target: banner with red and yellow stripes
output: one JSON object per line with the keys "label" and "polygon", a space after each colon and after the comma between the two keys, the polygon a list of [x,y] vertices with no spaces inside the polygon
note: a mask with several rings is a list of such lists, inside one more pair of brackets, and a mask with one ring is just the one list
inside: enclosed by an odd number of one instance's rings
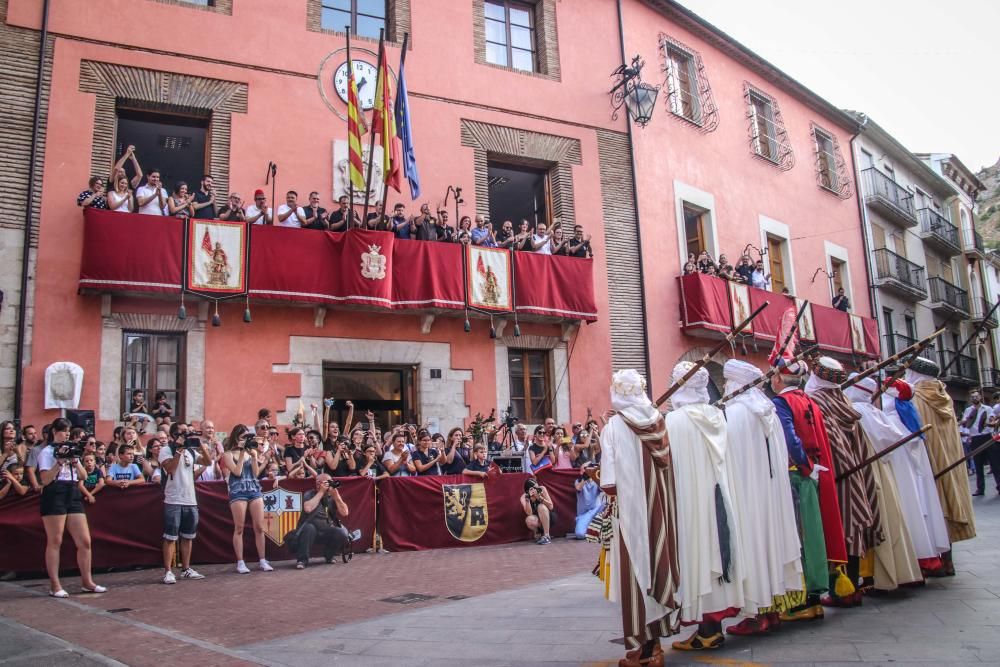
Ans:
{"label": "banner with red and yellow stripes", "polygon": [[365,181],[361,141],[361,111],[358,99],[358,91],[354,74],[353,64],[348,56],[347,66],[348,74],[348,132],[349,154],[349,175],[350,181],[354,188],[363,192],[367,189]]}

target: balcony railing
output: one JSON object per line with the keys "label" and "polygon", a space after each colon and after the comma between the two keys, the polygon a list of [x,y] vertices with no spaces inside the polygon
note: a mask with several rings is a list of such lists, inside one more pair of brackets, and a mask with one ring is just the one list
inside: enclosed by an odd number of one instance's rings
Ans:
{"label": "balcony railing", "polygon": [[931,309],[940,315],[947,317],[966,318],[969,314],[969,299],[967,291],[939,277],[933,277],[928,280],[930,294],[929,299]]}
{"label": "balcony railing", "polygon": [[902,296],[920,300],[927,296],[927,288],[924,268],[885,248],[875,250],[876,277],[880,286],[892,289]]}
{"label": "balcony railing", "polygon": [[978,232],[973,229],[962,229],[963,245],[963,250],[968,253],[977,253],[981,255],[985,255],[985,244],[983,238]]}
{"label": "balcony railing", "polygon": [[973,299],[972,306],[971,321],[976,322],[985,321],[985,326],[995,329],[998,325],[997,315],[996,311],[991,311],[993,304],[982,298],[977,297]]}
{"label": "balcony railing", "polygon": [[[193,221],[189,229],[181,219],[87,209],[84,216],[79,289],[100,292],[178,295],[183,285],[211,294],[248,292],[249,300],[304,303],[325,307],[463,316],[467,306],[538,321],[597,320],[598,312],[594,294],[592,260],[521,252],[492,252],[487,256],[463,244],[395,239],[391,233],[361,230],[330,232],[260,225],[207,228],[208,221]],[[156,261],[135,261],[148,255],[150,248],[156,248]]]}
{"label": "balcony railing", "polygon": [[917,342],[916,340],[902,334],[894,333],[884,335],[885,341],[885,345],[884,352],[887,357],[895,354],[903,350]]}
{"label": "balcony railing", "polygon": [[[974,357],[964,354],[957,354],[950,350],[940,350],[939,359],[942,370],[942,379],[946,382],[973,386],[979,383],[979,373],[978,364]],[[957,360],[952,361],[957,355]]]}
{"label": "balcony railing", "polygon": [[980,386],[986,390],[995,390],[1000,389],[1000,370],[993,368],[980,368]]}
{"label": "balcony railing", "polygon": [[961,246],[958,228],[931,208],[921,208],[917,212],[921,228],[921,237],[927,242],[932,244],[939,249],[953,255],[960,254]]}
{"label": "balcony railing", "polygon": [[875,208],[898,224],[906,226],[913,226],[917,224],[917,220],[914,208],[912,193],[875,167],[871,167],[862,171],[862,176],[864,183],[865,202]]}
{"label": "balcony railing", "polygon": [[[753,320],[749,336],[757,339],[759,349],[770,348],[778,334],[783,314],[797,305],[795,299],[768,291],[737,285],[722,278],[696,273],[679,277],[681,328],[687,335],[718,339],[730,333],[734,325],[745,318],[752,311],[768,302],[759,316]],[[876,323],[873,319],[849,314],[828,306],[810,304],[808,311],[810,315],[799,328],[800,339],[809,343],[815,342],[822,351],[857,357],[879,358],[881,346]]]}

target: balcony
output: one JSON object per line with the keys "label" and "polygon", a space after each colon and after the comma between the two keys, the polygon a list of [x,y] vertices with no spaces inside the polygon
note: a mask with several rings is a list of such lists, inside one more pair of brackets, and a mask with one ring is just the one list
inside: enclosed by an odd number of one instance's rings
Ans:
{"label": "balcony", "polygon": [[928,300],[930,308],[938,315],[948,319],[963,319],[969,316],[969,299],[967,291],[939,277],[933,277],[928,280],[930,296]]}
{"label": "balcony", "polygon": [[970,321],[974,324],[985,321],[985,326],[989,328],[996,328],[998,324],[997,314],[995,310],[991,312],[993,304],[979,297],[972,298],[972,309]]}
{"label": "balcony", "polygon": [[920,223],[921,237],[926,243],[950,257],[961,253],[962,251],[958,228],[931,208],[921,208],[917,212]]}
{"label": "balcony", "polygon": [[[359,230],[328,232],[257,225],[221,229],[189,228],[181,219],[91,210],[85,211],[79,288],[82,292],[157,295],[177,299],[185,275],[190,286],[217,261],[211,247],[222,253],[226,282],[235,274],[235,288],[205,289],[201,292],[242,294],[244,284],[253,302],[312,304],[330,308],[464,317],[466,304],[494,312],[499,316],[516,312],[520,320],[556,323],[597,320],[591,260],[522,252],[497,251],[471,259],[473,250],[463,244],[396,240],[391,233]],[[245,273],[242,244],[248,243]],[[150,249],[157,249],[155,260],[148,261]],[[190,251],[184,254],[185,238]]]}
{"label": "balcony", "polygon": [[886,357],[891,356],[907,348],[918,341],[903,334],[893,333],[884,335],[885,340],[884,353]]}
{"label": "balcony", "polygon": [[962,229],[963,250],[965,253],[975,255],[985,260],[985,244],[982,236],[972,228]]}
{"label": "balcony", "polygon": [[942,371],[941,380],[950,384],[969,386],[977,386],[980,379],[978,365],[974,357],[964,354],[957,354],[950,350],[940,350],[939,355],[939,361]]}
{"label": "balcony", "polygon": [[[765,302],[770,303],[753,322],[749,334],[762,351],[770,350],[778,334],[781,318],[787,310],[796,306],[794,299],[768,291],[741,286],[739,291],[745,290],[750,299],[740,306],[737,318],[733,317],[729,288],[734,285],[721,278],[699,274],[693,274],[677,278],[680,291],[680,315],[682,331],[691,336],[719,339],[728,334],[736,324]],[[877,326],[873,319],[854,316],[827,306],[811,304],[812,326],[816,343],[822,351],[847,356],[880,357],[880,347]],[[852,319],[855,324],[852,332]]]}
{"label": "balcony", "polygon": [[866,204],[889,220],[905,227],[914,227],[918,222],[914,209],[913,196],[908,190],[897,183],[891,178],[874,167],[862,170],[862,178],[864,182],[864,194]]}
{"label": "balcony", "polygon": [[984,391],[995,392],[1000,390],[1000,370],[993,368],[980,368],[980,381],[979,385]]}
{"label": "balcony", "polygon": [[924,272],[924,268],[885,248],[875,250],[876,286],[892,291],[901,297],[915,302],[922,300],[928,296]]}

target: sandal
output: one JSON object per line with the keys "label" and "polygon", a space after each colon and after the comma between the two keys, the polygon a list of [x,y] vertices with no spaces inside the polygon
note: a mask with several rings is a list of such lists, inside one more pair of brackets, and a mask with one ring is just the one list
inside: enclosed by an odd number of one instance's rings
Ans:
{"label": "sandal", "polygon": [[69,595],[64,589],[60,589],[54,592],[50,590],[47,594],[52,597],[61,599],[70,597]]}
{"label": "sandal", "polygon": [[672,644],[673,649],[681,651],[708,650],[713,650],[722,647],[725,641],[724,635],[720,632],[714,634],[709,637],[701,637],[697,631],[684,641],[679,641]]}

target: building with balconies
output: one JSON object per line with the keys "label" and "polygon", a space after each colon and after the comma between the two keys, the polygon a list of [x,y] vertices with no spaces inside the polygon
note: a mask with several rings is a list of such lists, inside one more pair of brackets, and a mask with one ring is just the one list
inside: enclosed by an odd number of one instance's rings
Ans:
{"label": "building with balconies", "polygon": [[860,174],[866,240],[869,250],[873,292],[879,314],[878,322],[886,356],[903,349],[903,342],[919,340],[939,329],[946,329],[928,354],[937,355],[943,367],[947,366],[946,380],[960,401],[970,386],[990,385],[980,379],[981,371],[996,368],[992,344],[986,351],[976,342],[957,353],[972,332],[974,324],[986,317],[988,309],[979,272],[970,271],[970,259],[979,262],[981,239],[968,224],[969,216],[963,214],[956,189],[946,177],[918,155],[909,151],[871,118],[857,112],[861,131],[854,143],[856,165]]}

